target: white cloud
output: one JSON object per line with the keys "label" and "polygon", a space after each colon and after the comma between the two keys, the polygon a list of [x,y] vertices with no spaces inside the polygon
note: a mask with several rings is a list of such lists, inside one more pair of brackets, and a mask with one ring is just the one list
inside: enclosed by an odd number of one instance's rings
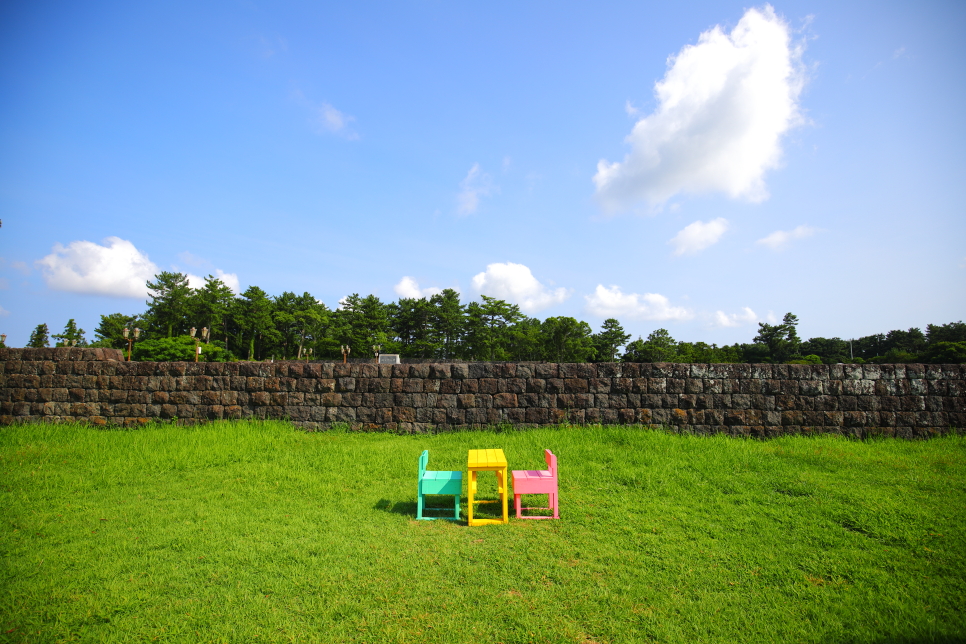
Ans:
{"label": "white cloud", "polygon": [[654,293],[636,294],[638,293],[623,294],[619,286],[614,285],[609,288],[599,284],[592,295],[585,296],[587,303],[585,308],[589,313],[602,318],[626,318],[640,320],[687,320],[693,318],[693,312],[683,307],[671,306],[668,298],[662,295]]}
{"label": "white cloud", "polygon": [[719,327],[733,327],[757,323],[760,320],[753,310],[748,307],[744,307],[741,313],[731,314],[727,314],[719,310],[715,312],[712,324]]}
{"label": "white cloud", "polygon": [[789,27],[768,4],[761,9],[749,9],[729,35],[719,25],[701,34],[697,45],[686,45],[677,55],[669,58],[666,76],[654,86],[658,105],[654,113],[638,121],[626,141],[632,149],[622,162],[599,161],[594,181],[599,202],[607,211],[623,210],[642,200],[657,208],[677,193],[723,192],[731,197],[759,201],[767,197],[763,174],[779,165],[781,157],[781,137],[788,129],[801,121],[798,100],[805,78],[801,63],[802,45],[792,45]]}
{"label": "white cloud", "polygon": [[502,299],[520,306],[521,310],[527,313],[534,313],[565,301],[570,295],[570,291],[565,288],[549,289],[539,282],[525,265],[507,262],[488,264],[486,271],[473,276],[472,283],[475,290],[485,295]]}
{"label": "white cloud", "polygon": [[284,52],[288,50],[288,44],[286,39],[276,35],[268,37],[262,36],[258,36],[258,43],[261,55],[265,58],[270,58],[280,51]]}
{"label": "white cloud", "polygon": [[191,266],[203,266],[208,263],[208,261],[188,251],[184,251],[178,254],[178,258],[185,263]]}
{"label": "white cloud", "polygon": [[325,101],[318,109],[316,113],[316,122],[317,131],[321,133],[327,132],[344,136],[351,140],[355,140],[359,138],[357,133],[350,128],[350,123],[355,121],[355,117],[345,114]]}
{"label": "white cloud", "polygon": [[434,295],[442,292],[442,289],[434,287],[428,287],[424,289],[420,289],[418,284],[414,278],[408,276],[404,276],[399,283],[394,286],[395,293],[401,298],[418,299],[429,298]]}
{"label": "white cloud", "polygon": [[640,109],[636,108],[630,101],[631,100],[626,100],[625,105],[625,111],[629,117],[636,117],[640,113]]}
{"label": "white cloud", "polygon": [[0,308],[0,317],[5,317],[10,315],[10,312],[2,307],[1,305]]}
{"label": "white cloud", "polygon": [[[236,273],[226,273],[220,269],[215,269],[213,276],[221,280],[231,291],[237,295],[240,291],[240,284],[239,279]],[[204,287],[206,278],[191,273],[187,273],[189,286],[194,289],[200,289]],[[205,260],[201,260],[203,264]]]}
{"label": "white cloud", "polygon": [[7,259],[0,257],[0,268],[4,268],[8,266],[12,269],[24,275],[27,275],[31,272],[29,267],[24,261],[8,261]]}
{"label": "white cloud", "polygon": [[478,163],[474,163],[467,175],[460,183],[460,191],[457,198],[458,204],[458,213],[462,215],[473,214],[478,208],[481,197],[488,196],[498,189],[493,184],[489,175],[482,171]]}
{"label": "white cloud", "polygon": [[145,297],[147,293],[146,281],[154,278],[159,271],[158,267],[129,241],[112,236],[105,239],[103,246],[89,241],[74,241],[65,247],[60,244],[54,245],[52,253],[37,261],[36,265],[41,268],[48,287],[57,290],[120,297]]}
{"label": "white cloud", "polygon": [[729,226],[727,220],[723,218],[718,218],[706,223],[697,221],[687,226],[668,242],[675,247],[674,255],[694,254],[718,242]]}
{"label": "white cloud", "polygon": [[788,244],[791,240],[807,238],[818,232],[817,228],[801,225],[790,231],[776,231],[757,241],[755,243],[767,246],[773,250],[779,250]]}

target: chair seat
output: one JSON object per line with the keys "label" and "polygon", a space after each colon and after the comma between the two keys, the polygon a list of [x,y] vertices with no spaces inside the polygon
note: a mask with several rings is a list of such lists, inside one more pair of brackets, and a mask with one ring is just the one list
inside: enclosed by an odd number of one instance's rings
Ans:
{"label": "chair seat", "polygon": [[423,476],[420,482],[420,490],[422,494],[460,494],[462,489],[462,472],[456,471],[426,471]]}
{"label": "chair seat", "polygon": [[526,470],[514,470],[512,474],[513,486],[515,494],[545,494],[551,492],[556,492],[557,484],[556,479],[550,471]]}

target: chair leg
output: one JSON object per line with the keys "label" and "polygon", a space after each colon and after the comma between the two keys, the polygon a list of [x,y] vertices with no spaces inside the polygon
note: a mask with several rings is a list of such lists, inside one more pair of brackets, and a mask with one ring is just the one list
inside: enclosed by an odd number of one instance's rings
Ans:
{"label": "chair leg", "polygon": [[516,494],[514,496],[514,501],[516,513],[516,517],[519,519],[522,519],[521,496],[522,495]]}
{"label": "chair leg", "polygon": [[419,520],[423,519],[424,500],[424,496],[421,494],[417,494],[417,519]]}
{"label": "chair leg", "polygon": [[460,516],[460,495],[454,495],[455,501],[455,520],[459,520]]}
{"label": "chair leg", "polygon": [[559,519],[558,494],[554,494],[550,495],[551,499],[551,504],[553,511],[553,519]]}

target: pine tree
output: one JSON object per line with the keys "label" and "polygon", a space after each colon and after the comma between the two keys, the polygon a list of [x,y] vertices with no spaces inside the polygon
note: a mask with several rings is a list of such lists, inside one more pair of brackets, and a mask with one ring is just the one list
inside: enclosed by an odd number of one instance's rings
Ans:
{"label": "pine tree", "polygon": [[49,331],[46,322],[38,325],[32,333],[29,341],[27,345],[28,347],[39,348],[49,347]]}
{"label": "pine tree", "polygon": [[188,320],[191,299],[193,292],[189,285],[187,274],[164,271],[155,276],[155,282],[145,282],[151,298],[148,309],[144,316],[148,325],[148,330],[153,338],[185,335],[191,325]]}
{"label": "pine tree", "polygon": [[55,346],[61,346],[65,347],[76,346],[86,346],[86,341],[84,337],[84,329],[78,329],[74,319],[70,319],[65,327],[64,331],[60,334],[55,334],[51,337],[58,341]]}

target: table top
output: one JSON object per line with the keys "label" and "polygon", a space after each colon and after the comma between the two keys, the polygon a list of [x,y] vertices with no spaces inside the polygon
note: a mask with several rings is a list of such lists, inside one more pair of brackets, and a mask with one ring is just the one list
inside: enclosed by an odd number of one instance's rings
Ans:
{"label": "table top", "polygon": [[491,468],[506,468],[508,464],[502,449],[479,449],[477,450],[469,450],[468,455],[468,469]]}

